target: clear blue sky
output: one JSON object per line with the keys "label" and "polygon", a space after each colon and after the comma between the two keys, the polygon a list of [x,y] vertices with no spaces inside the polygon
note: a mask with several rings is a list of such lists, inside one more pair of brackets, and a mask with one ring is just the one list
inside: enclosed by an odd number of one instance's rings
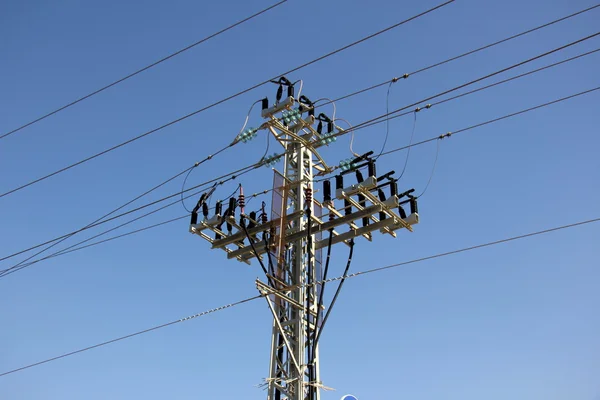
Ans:
{"label": "clear blue sky", "polygon": [[[592,225],[352,279],[346,284],[321,342],[322,380],[337,391],[323,393],[323,400],[338,400],[345,392],[367,399],[526,400],[595,400],[600,396],[599,227]],[[1,192],[109,147],[435,5],[435,1],[411,2],[376,0],[365,2],[293,1],[125,83],[0,142]],[[421,222],[412,234],[402,231],[397,239],[379,237],[372,243],[358,240],[352,270],[357,271],[598,216],[600,169],[598,134],[600,93],[589,95],[443,140],[435,177],[420,204]],[[44,262],[0,280],[0,372],[257,294],[253,283],[261,269],[233,262],[187,231],[186,219],[160,228]],[[0,131],[5,132],[271,4],[236,0],[217,2],[9,1],[0,4]],[[268,372],[271,320],[266,303],[258,301],[1,378],[0,399],[264,399],[266,394],[255,387]],[[0,200],[1,256],[77,229],[230,142],[239,129],[251,102],[275,92],[268,85],[82,166]],[[313,98],[336,97],[417,69],[592,5],[591,1],[470,1],[460,1],[288,77],[304,80],[304,93]],[[416,139],[423,139],[597,86],[600,54],[594,55],[418,114]],[[398,82],[392,89],[389,106],[396,108],[596,32],[600,9],[498,47]],[[258,160],[264,147],[263,139],[236,147],[193,173],[190,185]],[[385,87],[337,104],[337,114],[355,124],[385,112]],[[435,143],[414,148],[400,188],[421,190],[428,179],[435,154]],[[356,151],[379,150],[385,133],[381,125],[356,133]],[[598,38],[517,70],[521,72],[600,47]],[[412,126],[411,117],[392,121],[389,148],[407,144]],[[248,193],[271,187],[272,173],[265,167],[241,180]],[[179,205],[131,225],[131,230],[185,213]],[[379,171],[401,170],[405,154],[381,158]],[[349,156],[347,137],[326,154],[333,163]],[[333,274],[341,274],[348,252],[340,246],[333,253]],[[180,179],[138,203],[154,200],[181,189]],[[234,186],[221,187],[216,196],[226,196]],[[259,115],[252,115],[251,125],[259,124]],[[9,268],[19,257],[0,264]]]}

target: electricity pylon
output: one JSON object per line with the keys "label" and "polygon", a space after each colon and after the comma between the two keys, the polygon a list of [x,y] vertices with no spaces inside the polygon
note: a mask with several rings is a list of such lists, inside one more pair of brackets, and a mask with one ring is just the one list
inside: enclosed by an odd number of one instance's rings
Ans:
{"label": "electricity pylon", "polygon": [[[335,141],[335,137],[345,132],[323,113],[316,117],[313,103],[305,96],[294,99],[294,86],[283,78],[276,82],[280,85],[275,106],[269,107],[267,99],[263,100],[262,115],[266,120],[258,129],[247,129],[239,135],[237,140],[247,141],[256,135],[258,130],[267,130],[285,149],[283,174],[275,171],[270,220],[263,203],[262,214],[257,217],[255,212],[245,214],[245,199],[241,191],[237,200],[232,198],[226,211],[222,214],[222,205],[217,203],[214,217],[209,217],[206,196],[200,199],[192,215],[190,231],[209,241],[213,248],[225,250],[228,258],[248,263],[253,257],[258,259],[266,275],[265,282],[256,279],[257,288],[266,301],[273,316],[269,376],[266,380],[267,400],[320,400],[321,389],[328,389],[321,383],[320,374],[318,338],[323,327],[322,274],[320,250],[338,243],[353,246],[354,238],[361,236],[371,241],[374,230],[396,237],[396,230],[403,228],[412,231],[411,225],[419,222],[415,199],[411,194],[413,189],[398,195],[393,171],[377,178],[372,152],[340,163],[341,172],[335,179],[336,189],[333,195],[329,180],[323,178],[323,202],[313,199],[315,177],[328,175],[336,169],[327,165],[317,149]],[[357,183],[344,187],[344,175],[356,173]],[[408,217],[401,206],[410,202],[411,213]],[[288,86],[288,96],[282,100],[283,86]],[[235,220],[235,208],[240,207],[240,221]],[[343,201],[344,206],[338,210],[335,205],[336,200]],[[277,156],[263,160],[268,163],[277,162]],[[204,220],[198,222],[198,213],[201,207]],[[368,177],[363,179],[362,168],[367,168]],[[345,226],[349,228],[346,232],[337,232]],[[223,223],[227,223],[227,232],[222,229]],[[389,197],[383,190],[389,186]],[[322,133],[324,121],[327,132]],[[214,232],[214,239],[206,232]],[[322,238],[327,231],[330,237]],[[317,128],[312,127],[318,121]]]}

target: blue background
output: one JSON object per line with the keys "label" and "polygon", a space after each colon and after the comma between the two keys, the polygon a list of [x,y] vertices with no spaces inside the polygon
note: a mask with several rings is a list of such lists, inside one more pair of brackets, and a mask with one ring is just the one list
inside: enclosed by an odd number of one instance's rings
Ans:
{"label": "blue background", "polygon": [[[363,400],[389,398],[464,400],[544,399],[593,400],[600,396],[600,342],[598,226],[586,226],[348,280],[321,340],[321,373],[324,384],[338,391],[322,393],[323,400],[337,399],[349,391]],[[5,191],[144,132],[438,4],[434,2],[293,1],[99,95],[0,141],[0,191]],[[396,238],[377,236],[374,242],[357,241],[352,271],[362,270],[598,216],[600,165],[598,154],[599,91],[585,96],[452,137],[441,142],[438,164],[430,187],[420,202],[421,224]],[[256,294],[254,282],[261,269],[233,262],[188,231],[187,219],[159,228],[43,262],[0,280],[0,372],[173,320]],[[236,0],[218,2],[162,1],[24,1],[3,1],[0,6],[0,131],[6,132],[271,4]],[[261,300],[0,378],[1,399],[266,398],[266,393],[254,387],[268,374],[271,320],[267,305]],[[239,130],[251,103],[267,95],[273,98],[275,86],[264,86],[144,139],[0,200],[1,252],[3,256],[79,228],[230,142]],[[460,1],[289,76],[304,81],[304,92],[309,98],[336,97],[409,72],[590,6],[590,1]],[[417,114],[417,141],[597,86],[599,53]],[[391,88],[390,107],[394,109],[596,32],[600,14],[597,10],[397,83]],[[263,134],[249,144],[239,145],[194,171],[187,184],[192,185],[257,161],[266,147]],[[385,87],[338,103],[337,114],[355,124],[385,112]],[[422,190],[430,175],[437,144],[414,147],[400,188]],[[357,132],[354,145],[357,152],[380,149],[385,133],[384,124]],[[599,47],[597,38],[503,75],[509,76]],[[409,116],[392,121],[388,149],[407,144],[414,121]],[[271,187],[272,171],[263,168],[240,179],[247,194]],[[131,225],[131,230],[185,214],[180,204]],[[332,165],[349,156],[347,136],[325,153]],[[402,170],[404,152],[381,158],[378,171]],[[348,249],[336,247],[332,258],[333,275],[342,274]],[[179,191],[181,178],[135,204],[140,204]],[[227,196],[236,186],[231,182],[214,196]],[[99,229],[76,235],[68,244],[96,233]],[[6,269],[21,258],[13,258],[0,264]],[[252,114],[251,126],[260,122],[258,113]]]}

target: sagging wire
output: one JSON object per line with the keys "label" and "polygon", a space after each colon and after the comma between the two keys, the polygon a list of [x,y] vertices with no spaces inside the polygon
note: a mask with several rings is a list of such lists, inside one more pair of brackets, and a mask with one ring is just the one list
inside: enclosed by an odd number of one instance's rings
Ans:
{"label": "sagging wire", "polygon": [[[412,148],[412,144],[414,136],[416,130],[417,116],[417,111],[415,111],[420,109],[418,108],[414,111],[414,115],[413,126],[410,138],[406,156],[403,168],[398,178],[399,179],[401,179],[406,171],[409,159],[410,153]],[[383,150],[380,154],[380,155],[383,154]]]}
{"label": "sagging wire", "polygon": [[301,79],[298,80],[292,83],[292,86],[294,86],[298,83],[300,83],[300,87],[296,97],[297,101],[300,101],[301,94],[303,89],[303,80]]}
{"label": "sagging wire", "polygon": [[316,108],[316,104],[317,102],[325,100],[329,102],[326,104],[332,104],[333,112],[332,117],[332,121],[335,121],[336,119],[336,105],[334,101],[328,98],[321,98],[313,102],[314,107]]}
{"label": "sagging wire", "polygon": [[420,198],[424,195],[428,188],[432,180],[436,167],[438,159],[440,147],[440,140],[436,140],[437,146],[435,158],[431,172],[431,173],[428,180],[426,185],[422,192],[417,196],[415,197]]}
{"label": "sagging wire", "polygon": [[191,173],[199,164],[199,162],[195,163],[193,167],[190,168],[185,177],[183,181],[180,196],[180,201],[184,209],[189,213],[191,213],[191,211],[185,206],[183,195],[186,183]]}
{"label": "sagging wire", "polygon": [[265,151],[262,157],[260,158],[259,163],[261,163],[266,159],[268,152],[269,151],[271,134],[268,131],[267,133],[267,142]]}
{"label": "sagging wire", "polygon": [[323,321],[313,344],[316,348],[317,345],[322,332],[325,325],[342,288],[345,281],[348,276],[348,272],[351,265],[353,255],[354,247],[354,239],[351,239],[349,244],[350,248],[347,263],[344,272],[337,289],[335,293],[331,303],[323,319]]}
{"label": "sagging wire", "polygon": [[[255,105],[262,102],[262,99],[259,99],[252,104],[247,114],[242,127],[239,132],[231,143],[228,147],[231,147],[240,142],[241,140],[240,138],[242,133],[246,127],[248,123],[250,115]],[[183,200],[183,195],[186,183],[191,173],[194,169],[200,165],[200,162],[196,162],[190,169],[186,175],[182,184],[181,194],[181,203],[184,209],[189,213],[192,213],[186,206]],[[267,140],[267,153],[269,146],[269,139],[270,135],[268,135]],[[264,155],[263,157],[260,161],[264,160]]]}
{"label": "sagging wire", "polygon": [[[340,120],[344,122],[348,125],[350,129],[349,129],[351,134],[349,146],[350,152],[356,157],[360,157],[360,155],[356,153],[353,149],[354,137],[355,139],[354,129],[352,125],[346,119],[342,118],[338,118],[333,120],[334,124],[336,120]],[[336,125],[335,127],[340,131],[344,131]]]}
{"label": "sagging wire", "polygon": [[[389,137],[389,119],[391,118],[386,118],[386,132],[384,140],[380,153],[373,159],[377,160],[385,150],[386,145]],[[386,115],[389,115],[389,102],[390,90],[393,84],[397,82],[400,78],[396,77],[394,77],[389,83],[387,90],[386,99]]]}
{"label": "sagging wire", "polygon": [[249,117],[255,105],[262,102],[262,99],[259,99],[252,104],[248,112],[243,125],[239,132],[236,136],[232,144],[238,143],[240,140],[240,135],[242,134],[248,123]]}

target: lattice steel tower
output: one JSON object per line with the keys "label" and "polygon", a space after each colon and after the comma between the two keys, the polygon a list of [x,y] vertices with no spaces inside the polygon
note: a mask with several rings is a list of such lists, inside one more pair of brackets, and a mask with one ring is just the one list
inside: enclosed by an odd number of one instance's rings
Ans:
{"label": "lattice steel tower", "polygon": [[[323,310],[321,249],[340,243],[353,247],[355,238],[361,236],[371,241],[374,230],[396,237],[396,230],[404,228],[410,231],[419,220],[415,198],[411,196],[412,189],[398,195],[393,171],[377,178],[372,152],[342,162],[335,168],[328,166],[317,149],[333,142],[336,136],[346,133],[322,112],[316,117],[313,103],[305,96],[294,97],[294,85],[282,77],[277,83],[279,88],[275,105],[270,108],[267,99],[262,100],[262,117],[267,120],[257,129],[249,128],[238,135],[236,141],[249,141],[260,130],[265,130],[279,142],[284,150],[284,173],[275,171],[270,219],[263,203],[262,211],[258,218],[255,212],[245,213],[245,199],[241,189],[239,199],[229,198],[229,206],[224,213],[220,202],[216,206],[215,215],[209,218],[204,194],[192,213],[190,231],[209,241],[213,248],[225,250],[228,258],[247,263],[254,257],[259,261],[266,276],[264,282],[256,279],[256,285],[273,315],[269,375],[265,382],[268,400],[320,400],[320,391],[324,388],[320,376],[318,341],[323,327]],[[313,197],[315,177],[323,177],[335,170],[342,170],[335,178],[335,193],[332,194],[330,182],[324,178],[321,203]],[[344,187],[344,175],[355,172],[357,183]],[[262,159],[263,164],[271,165],[282,157],[275,155]],[[407,216],[401,205],[410,203],[411,213]],[[240,220],[236,221],[234,211],[240,207]],[[199,222],[198,215],[201,208],[205,219]],[[367,168],[368,177],[363,179],[362,168]],[[282,99],[283,88],[287,85],[287,97]],[[343,207],[337,209],[335,203],[343,200]],[[344,232],[335,231],[345,226],[349,229]],[[326,239],[322,237],[326,231],[330,236]],[[221,228],[225,222],[227,226],[226,232]],[[389,197],[383,190],[389,187]],[[318,121],[317,128],[312,127]]]}

